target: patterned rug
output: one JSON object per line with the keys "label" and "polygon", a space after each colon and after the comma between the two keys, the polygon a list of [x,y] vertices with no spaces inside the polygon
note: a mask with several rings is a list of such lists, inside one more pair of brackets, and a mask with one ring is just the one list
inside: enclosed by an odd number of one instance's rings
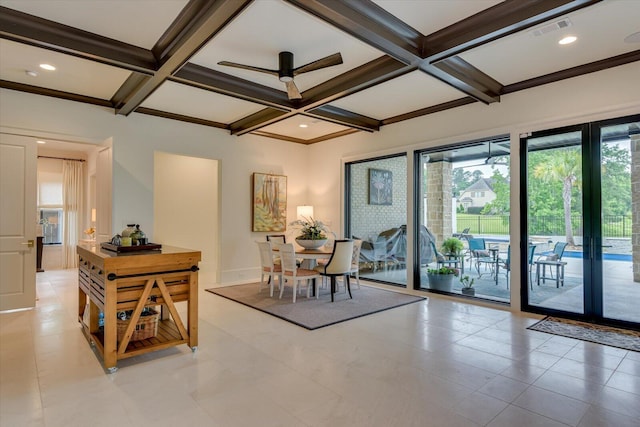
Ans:
{"label": "patterned rug", "polygon": [[640,331],[629,330],[600,325],[572,320],[553,317],[548,317],[528,327],[527,329],[563,336],[629,350],[640,352]]}
{"label": "patterned rug", "polygon": [[292,303],[292,290],[288,285],[281,300],[274,291],[274,298],[269,297],[269,288],[261,288],[259,283],[246,284],[206,289],[207,291],[272,315],[310,330],[316,329],[408,304],[427,299],[419,296],[414,296],[363,285],[358,289],[352,284],[352,291],[353,299],[349,299],[348,294],[341,289],[335,295],[335,302],[331,302],[329,289],[320,289],[319,299],[306,297],[306,292],[298,296],[296,303]]}

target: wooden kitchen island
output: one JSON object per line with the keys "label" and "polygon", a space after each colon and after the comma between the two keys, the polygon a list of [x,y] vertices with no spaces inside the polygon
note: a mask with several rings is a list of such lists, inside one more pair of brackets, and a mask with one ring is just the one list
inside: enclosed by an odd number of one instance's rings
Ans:
{"label": "wooden kitchen island", "polygon": [[[110,372],[116,372],[118,360],[186,343],[194,352],[198,347],[198,263],[201,259],[201,252],[187,249],[165,246],[160,250],[120,253],[103,249],[98,245],[79,244],[77,248],[79,258],[78,279],[79,292],[78,307],[79,321],[88,340],[102,356],[104,367]],[[159,308],[156,336],[134,341],[131,339],[145,307]],[[133,311],[125,326],[121,324],[121,340],[118,339],[118,312]],[[187,302],[186,327],[175,305],[180,302]],[[99,326],[99,313],[104,312],[104,327]]]}

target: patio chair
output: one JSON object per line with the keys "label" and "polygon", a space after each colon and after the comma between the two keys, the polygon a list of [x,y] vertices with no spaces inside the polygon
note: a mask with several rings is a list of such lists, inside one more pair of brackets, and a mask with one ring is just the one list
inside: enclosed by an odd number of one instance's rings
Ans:
{"label": "patio chair", "polygon": [[438,269],[445,266],[452,268],[459,268],[460,259],[456,258],[449,259],[437,250],[434,242],[430,241],[431,246],[433,251],[437,266]]}
{"label": "patio chair", "polygon": [[[506,259],[499,258],[498,262],[501,268],[505,269],[506,283],[507,290],[509,287],[510,263],[510,244],[507,250],[507,255]],[[532,272],[534,261],[535,245],[528,245],[528,262],[529,282],[532,286]]]}
{"label": "patio chair", "polygon": [[454,233],[453,232],[452,237],[456,237],[460,239],[465,239],[467,240],[472,237],[471,236],[469,233],[470,229],[470,227],[466,227],[462,232],[458,233]]}
{"label": "patio chair", "polygon": [[480,264],[490,265],[490,270],[493,274],[493,266],[495,265],[496,261],[491,255],[489,251],[486,247],[486,243],[484,238],[472,238],[468,240],[469,246],[469,261],[472,266],[474,262],[479,278],[485,273],[480,274]]}
{"label": "patio chair", "polygon": [[[535,261],[543,260],[550,261],[561,261],[567,244],[566,242],[556,242],[552,251],[542,252]],[[547,266],[543,265],[543,275],[546,276],[546,267]],[[553,279],[553,273],[551,270],[550,274]]]}

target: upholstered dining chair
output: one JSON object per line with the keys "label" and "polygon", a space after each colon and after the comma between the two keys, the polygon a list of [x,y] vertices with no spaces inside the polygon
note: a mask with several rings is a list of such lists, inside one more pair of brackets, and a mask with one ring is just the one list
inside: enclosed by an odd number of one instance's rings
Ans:
{"label": "upholstered dining chair", "polygon": [[[359,266],[360,254],[363,241],[359,239],[355,239],[353,242],[353,249],[351,263],[351,267],[350,274],[355,275],[356,280],[357,288],[360,289],[359,274]],[[345,288],[346,290],[346,285]]]}
{"label": "upholstered dining chair", "polygon": [[[282,276],[282,270],[281,266],[274,263],[274,260],[271,242],[267,241],[258,241],[257,243],[259,248],[261,263],[261,282],[260,291],[262,287],[268,285],[270,288],[270,296],[273,297],[273,290],[274,276],[279,277],[278,285],[281,289],[283,283]],[[267,281],[265,281],[265,276],[269,277]]]}
{"label": "upholstered dining chair", "polygon": [[330,278],[331,286],[331,301],[334,302],[334,294],[336,290],[336,277],[344,277],[346,287],[351,299],[352,297],[350,286],[350,279],[354,240],[335,240],[332,254],[328,262],[324,265],[315,267],[321,276]]}
{"label": "upholstered dining chair", "polygon": [[298,268],[296,264],[295,249],[293,243],[279,245],[279,251],[280,255],[283,280],[280,287],[280,294],[279,298],[282,298],[285,286],[288,282],[292,285],[293,293],[293,303],[295,303],[298,291],[298,282],[305,281],[307,288],[307,299],[310,295],[310,289],[309,284],[315,282],[315,291],[316,299],[318,296],[318,284],[320,277],[319,273],[317,271],[308,269]]}

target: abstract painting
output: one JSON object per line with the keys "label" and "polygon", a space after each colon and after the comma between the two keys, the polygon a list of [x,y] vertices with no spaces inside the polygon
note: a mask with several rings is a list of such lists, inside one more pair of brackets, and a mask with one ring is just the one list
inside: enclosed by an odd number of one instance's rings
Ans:
{"label": "abstract painting", "polygon": [[259,173],[253,173],[252,208],[252,229],[254,232],[261,231],[286,231],[287,194],[287,176]]}
{"label": "abstract painting", "polygon": [[369,204],[374,205],[392,205],[393,185],[392,172],[387,170],[377,169],[370,168],[369,171]]}

